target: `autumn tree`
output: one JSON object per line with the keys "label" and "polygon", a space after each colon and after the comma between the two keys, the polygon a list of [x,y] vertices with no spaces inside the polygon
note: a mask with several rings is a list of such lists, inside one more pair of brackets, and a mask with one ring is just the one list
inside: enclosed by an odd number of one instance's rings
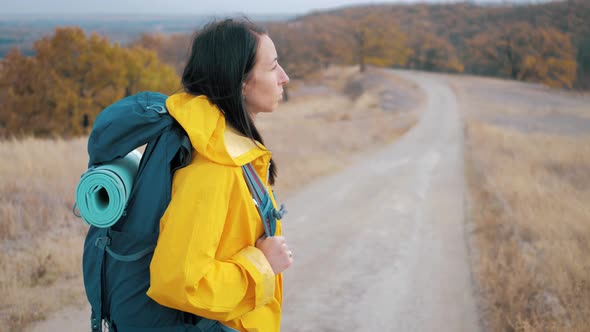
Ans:
{"label": "autumn tree", "polygon": [[369,14],[355,22],[352,34],[356,45],[357,55],[361,73],[365,70],[365,65],[370,64],[383,67],[390,67],[396,65],[404,66],[411,51],[406,45],[406,36],[395,23],[388,20],[383,15],[377,14]]}
{"label": "autumn tree", "polygon": [[173,92],[179,85],[179,80],[172,68],[161,63],[155,53],[139,47],[125,48],[118,45],[109,43],[107,39],[96,34],[87,37],[80,28],[58,28],[53,36],[49,36],[37,41],[34,46],[35,56],[28,57],[15,50],[11,51],[3,62],[0,75],[0,135],[27,133],[44,136],[51,135],[79,135],[87,133],[89,127],[100,110],[121,98],[145,90],[159,91],[167,93]]}
{"label": "autumn tree", "polygon": [[318,40],[313,37],[313,29],[308,25],[303,24],[300,22],[294,22],[290,23],[270,23],[266,27],[275,45],[280,63],[291,78],[302,79],[311,73],[320,69],[323,63],[322,54],[318,50]]}
{"label": "autumn tree", "polygon": [[406,37],[395,23],[387,19],[387,17],[377,12],[368,12],[353,17],[342,15],[327,15],[315,19],[315,21],[321,20],[321,24],[316,23],[318,36],[325,36],[324,40],[330,40],[326,47],[339,56],[344,63],[358,64],[361,72],[365,70],[367,64],[388,67],[395,65],[404,65],[411,51],[404,45]]}
{"label": "autumn tree", "polygon": [[457,55],[455,49],[451,43],[447,40],[438,36],[431,32],[424,30],[420,30],[409,35],[408,45],[411,50],[406,63],[406,68],[430,71],[457,72],[463,72],[464,68]]}
{"label": "autumn tree", "polygon": [[514,79],[540,82],[550,86],[565,87],[572,87],[576,77],[576,51],[572,44],[569,36],[552,28],[534,28],[528,23],[515,23],[490,31],[478,34],[472,39],[468,41],[472,54],[485,66],[495,66],[506,76]]}
{"label": "autumn tree", "polygon": [[144,33],[130,45],[133,47],[138,46],[155,52],[160,60],[166,64],[174,68],[177,74],[181,75],[190,54],[191,41],[191,36],[186,34],[179,34],[165,35],[161,33],[152,34]]}

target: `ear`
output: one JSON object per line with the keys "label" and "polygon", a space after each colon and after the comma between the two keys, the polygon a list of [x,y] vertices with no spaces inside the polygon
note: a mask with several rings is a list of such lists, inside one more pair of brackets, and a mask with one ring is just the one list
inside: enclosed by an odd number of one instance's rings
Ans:
{"label": "ear", "polygon": [[242,84],[242,96],[245,97],[246,95],[247,80],[246,82],[245,80]]}

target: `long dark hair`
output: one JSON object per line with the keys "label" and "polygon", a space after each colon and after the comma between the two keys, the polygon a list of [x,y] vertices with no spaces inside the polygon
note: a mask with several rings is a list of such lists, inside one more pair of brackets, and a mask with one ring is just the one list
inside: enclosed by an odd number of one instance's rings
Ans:
{"label": "long dark hair", "polygon": [[[221,110],[229,124],[243,135],[264,145],[263,140],[244,104],[242,93],[242,86],[254,66],[259,42],[259,37],[267,33],[261,28],[246,20],[227,19],[222,21],[209,23],[194,38],[190,55],[182,76],[182,85],[186,92],[195,95],[204,95]],[[270,184],[274,185],[277,174],[276,164],[271,160],[269,179]]]}

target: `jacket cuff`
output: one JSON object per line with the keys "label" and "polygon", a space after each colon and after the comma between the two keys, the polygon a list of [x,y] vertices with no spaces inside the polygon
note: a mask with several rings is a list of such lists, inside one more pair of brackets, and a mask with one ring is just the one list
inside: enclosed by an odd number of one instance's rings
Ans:
{"label": "jacket cuff", "polygon": [[248,246],[233,256],[233,260],[243,266],[249,273],[255,284],[255,292],[256,296],[255,303],[256,308],[268,304],[274,296],[275,286],[275,275],[270,264],[262,252],[256,247]]}

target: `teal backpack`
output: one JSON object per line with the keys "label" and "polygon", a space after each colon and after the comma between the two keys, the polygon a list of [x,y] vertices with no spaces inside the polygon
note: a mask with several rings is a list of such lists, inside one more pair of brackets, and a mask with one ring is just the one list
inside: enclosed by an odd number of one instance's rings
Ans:
{"label": "teal backpack", "polygon": [[[90,226],[84,243],[83,262],[83,272],[86,294],[91,307],[91,332],[102,332],[104,327],[117,332],[198,332],[236,331],[221,323],[160,305],[146,295],[150,282],[149,268],[159,233],[159,222],[170,200],[173,172],[191,163],[192,146],[186,134],[179,124],[168,114],[165,104],[167,96],[156,92],[143,92],[120,100],[103,110],[97,117],[88,141],[89,167],[82,177],[77,191],[76,202],[81,215]],[[250,165],[245,165],[242,170],[264,224],[266,236],[274,235],[277,220],[284,212],[283,207],[279,212],[274,208],[266,189]],[[126,175],[131,181],[121,174],[121,162],[133,155],[132,151],[147,143],[145,151],[132,173]],[[108,185],[103,182],[106,177],[116,185]],[[107,215],[106,222],[100,222],[101,213]],[[93,181],[93,177],[100,177],[99,181]]]}

